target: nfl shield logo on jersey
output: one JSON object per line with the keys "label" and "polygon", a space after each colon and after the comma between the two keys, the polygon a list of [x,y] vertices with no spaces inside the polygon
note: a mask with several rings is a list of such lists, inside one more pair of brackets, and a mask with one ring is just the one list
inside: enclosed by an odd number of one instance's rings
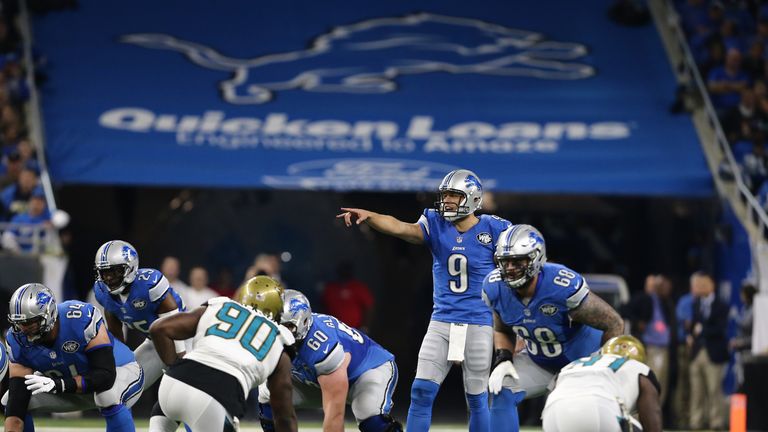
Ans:
{"label": "nfl shield logo on jersey", "polygon": [[547,316],[551,316],[556,314],[558,310],[557,306],[550,304],[545,304],[540,307],[540,311],[545,315]]}
{"label": "nfl shield logo on jersey", "polygon": [[477,235],[477,240],[481,243],[485,245],[489,244],[492,242],[492,238],[491,234],[486,232],[482,232]]}
{"label": "nfl shield logo on jersey", "polygon": [[147,305],[147,301],[144,299],[136,299],[132,301],[132,305],[135,309],[139,310],[145,308]]}
{"label": "nfl shield logo on jersey", "polygon": [[66,341],[62,346],[62,350],[68,353],[73,353],[77,351],[79,347],[80,346],[78,342],[70,340],[71,341]]}

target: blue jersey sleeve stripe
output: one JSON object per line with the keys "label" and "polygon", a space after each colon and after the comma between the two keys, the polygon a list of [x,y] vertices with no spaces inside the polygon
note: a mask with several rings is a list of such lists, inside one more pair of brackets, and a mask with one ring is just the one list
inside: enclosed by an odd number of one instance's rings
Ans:
{"label": "blue jersey sleeve stripe", "polygon": [[149,289],[149,296],[151,302],[155,302],[161,298],[166,293],[170,286],[169,282],[165,276],[162,276],[158,283]]}
{"label": "blue jersey sleeve stripe", "polygon": [[586,280],[582,279],[581,284],[574,294],[567,298],[566,303],[569,310],[574,309],[579,306],[589,293],[589,289]]}
{"label": "blue jersey sleeve stripe", "polygon": [[315,369],[318,375],[327,375],[337,370],[342,364],[344,360],[344,355],[345,353],[340,343],[337,343],[335,346],[324,359],[315,364]]}
{"label": "blue jersey sleeve stripe", "polygon": [[430,235],[429,224],[427,219],[425,215],[421,215],[418,221],[418,223],[420,226],[423,232],[425,240],[428,240]]}
{"label": "blue jersey sleeve stripe", "polygon": [[97,335],[99,327],[99,322],[103,320],[102,312],[97,308],[91,306],[92,310],[91,320],[86,327],[84,331],[84,337],[87,344]]}

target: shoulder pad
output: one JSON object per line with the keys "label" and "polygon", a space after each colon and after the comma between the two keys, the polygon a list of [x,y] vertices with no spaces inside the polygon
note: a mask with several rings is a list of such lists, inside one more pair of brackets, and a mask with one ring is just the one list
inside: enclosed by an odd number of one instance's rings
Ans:
{"label": "shoulder pad", "polygon": [[206,303],[210,306],[221,304],[228,302],[235,302],[235,301],[228,297],[222,296],[218,296],[220,297],[215,297],[208,300],[207,301]]}

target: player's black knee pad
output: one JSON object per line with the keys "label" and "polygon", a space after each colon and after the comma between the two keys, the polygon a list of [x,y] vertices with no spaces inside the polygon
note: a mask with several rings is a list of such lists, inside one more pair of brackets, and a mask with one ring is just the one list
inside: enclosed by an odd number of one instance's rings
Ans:
{"label": "player's black knee pad", "polygon": [[391,416],[386,414],[384,415],[377,415],[364,420],[359,425],[360,432],[402,432],[404,427]]}

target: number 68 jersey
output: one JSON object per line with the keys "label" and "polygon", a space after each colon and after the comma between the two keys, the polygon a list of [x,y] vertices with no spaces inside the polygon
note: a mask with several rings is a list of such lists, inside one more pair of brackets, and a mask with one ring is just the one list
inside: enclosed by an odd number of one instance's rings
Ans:
{"label": "number 68 jersey", "polygon": [[249,390],[267,380],[276,367],[283,351],[283,347],[294,343],[294,337],[288,329],[267,318],[260,312],[245,306],[226,297],[219,297],[208,300],[205,311],[199,320],[193,342],[193,349],[183,358],[198,362],[231,375],[238,379],[246,397]]}
{"label": "number 68 jersey", "polygon": [[513,329],[517,337],[524,339],[529,357],[538,365],[554,373],[575,359],[587,356],[599,349],[601,345],[602,331],[583,324],[571,321],[569,312],[579,306],[590,293],[586,282],[581,275],[564,266],[553,263],[547,263],[542,266],[534,293],[528,304],[524,304],[515,292],[502,280],[498,269],[488,274],[483,283],[483,295],[487,303],[499,316],[505,325]]}

